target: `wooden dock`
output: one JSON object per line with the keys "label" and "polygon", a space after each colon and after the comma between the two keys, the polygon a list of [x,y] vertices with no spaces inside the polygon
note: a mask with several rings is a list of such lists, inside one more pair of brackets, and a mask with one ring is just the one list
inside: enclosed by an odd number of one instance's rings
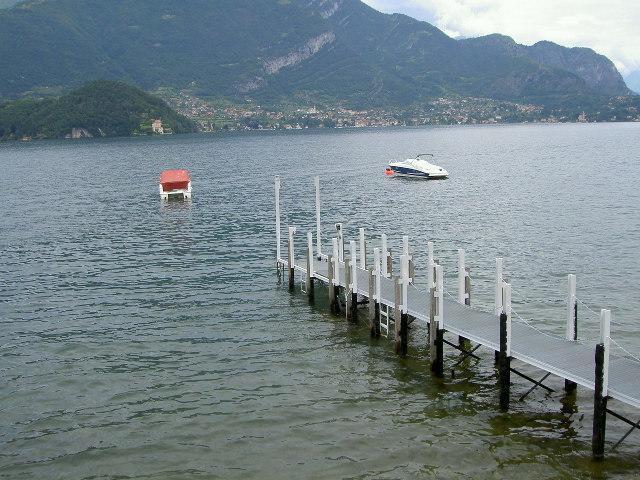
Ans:
{"label": "wooden dock", "polygon": [[[511,372],[534,384],[521,400],[538,387],[552,390],[542,383],[552,374],[565,380],[565,390],[570,392],[581,386],[594,392],[594,407],[592,451],[595,460],[604,458],[607,413],[629,424],[630,429],[616,446],[640,425],[608,408],[608,401],[612,399],[640,409],[640,362],[628,355],[611,354],[610,310],[602,310],[600,316],[600,338],[598,343],[586,343],[577,339],[577,301],[575,275],[568,275],[565,337],[560,337],[543,332],[521,319],[514,320],[511,305],[511,285],[503,279],[503,259],[496,259],[494,310],[487,312],[471,306],[471,278],[466,267],[464,250],[459,249],[456,296],[445,294],[443,268],[434,257],[433,243],[427,243],[428,261],[426,267],[427,288],[421,289],[414,285],[416,267],[407,236],[403,237],[402,253],[394,264],[390,255],[386,235],[380,235],[379,246],[368,252],[365,231],[361,227],[355,240],[345,241],[342,225],[338,224],[328,252],[323,252],[319,178],[315,177],[316,231],[307,233],[303,248],[295,248],[297,228],[288,225],[286,255],[282,257],[280,207],[281,179],[276,177],[275,185],[276,207],[276,260],[278,272],[288,271],[289,288],[294,288],[296,272],[302,281],[309,297],[314,298],[316,282],[326,283],[331,309],[334,313],[343,311],[349,320],[365,314],[372,336],[384,335],[394,339],[396,352],[402,355],[407,353],[409,322],[419,322],[428,328],[431,371],[437,376],[443,376],[445,345],[460,351],[462,359],[475,356],[474,352],[482,346],[494,351],[499,373],[500,407],[505,411],[509,410]],[[541,380],[535,380],[512,367],[513,360],[538,368],[545,373]],[[455,335],[457,339],[448,339],[446,334]],[[367,304],[366,312],[357,308]]]}

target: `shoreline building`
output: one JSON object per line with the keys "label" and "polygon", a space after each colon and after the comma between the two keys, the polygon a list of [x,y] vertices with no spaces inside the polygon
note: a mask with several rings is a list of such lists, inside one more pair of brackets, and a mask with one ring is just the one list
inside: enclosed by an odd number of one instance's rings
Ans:
{"label": "shoreline building", "polygon": [[164,134],[164,128],[161,119],[154,119],[152,122],[152,132],[155,134]]}

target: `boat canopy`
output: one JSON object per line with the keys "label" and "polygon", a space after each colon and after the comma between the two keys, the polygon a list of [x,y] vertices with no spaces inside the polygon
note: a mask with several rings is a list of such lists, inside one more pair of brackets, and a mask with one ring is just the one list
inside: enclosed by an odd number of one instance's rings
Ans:
{"label": "boat canopy", "polygon": [[188,188],[188,185],[191,180],[190,174],[187,170],[181,169],[176,169],[172,170],[166,170],[161,173],[160,178],[160,184],[162,185],[163,191],[169,191],[177,189],[184,189]]}

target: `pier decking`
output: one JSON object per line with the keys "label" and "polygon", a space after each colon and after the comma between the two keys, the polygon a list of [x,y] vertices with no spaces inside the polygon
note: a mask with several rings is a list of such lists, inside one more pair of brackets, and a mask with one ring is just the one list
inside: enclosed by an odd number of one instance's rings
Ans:
{"label": "pier decking", "polygon": [[[496,259],[495,307],[493,312],[487,312],[470,306],[470,281],[463,250],[459,250],[457,299],[447,298],[444,293],[442,266],[434,260],[432,243],[428,243],[427,288],[421,289],[413,284],[415,268],[407,237],[403,238],[403,252],[399,259],[399,270],[395,276],[391,274],[392,263],[387,248],[386,236],[382,236],[379,247],[373,249],[374,264],[369,266],[364,230],[360,229],[359,238],[345,245],[342,228],[338,225],[336,237],[332,239],[332,252],[328,255],[322,252],[319,181],[316,177],[316,232],[307,232],[304,254],[297,256],[294,246],[295,227],[289,227],[286,259],[281,255],[280,222],[280,179],[276,177],[276,227],[278,268],[289,270],[289,285],[293,286],[295,271],[305,280],[307,292],[312,295],[316,280],[328,285],[330,298],[343,290],[348,316],[355,313],[358,304],[370,303],[368,316],[372,332],[395,332],[396,350],[405,354],[408,333],[407,322],[410,317],[429,327],[432,369],[437,374],[442,372],[443,343],[456,347],[465,355],[471,355],[480,346],[494,350],[499,363],[500,404],[505,411],[509,406],[510,373],[514,372],[539,386],[547,387],[512,368],[510,360],[517,360],[547,373],[564,379],[568,391],[578,385],[594,391],[593,457],[600,460],[604,455],[606,419],[607,412],[631,425],[629,433],[640,425],[617,414],[607,408],[607,400],[614,399],[640,409],[640,364],[634,359],[611,353],[610,312],[602,309],[600,340],[598,344],[578,341],[576,337],[577,312],[574,275],[569,276],[566,334],[565,338],[548,334],[523,321],[512,321],[511,286],[502,279],[502,259]],[[445,331],[477,344],[473,350],[444,341]]]}

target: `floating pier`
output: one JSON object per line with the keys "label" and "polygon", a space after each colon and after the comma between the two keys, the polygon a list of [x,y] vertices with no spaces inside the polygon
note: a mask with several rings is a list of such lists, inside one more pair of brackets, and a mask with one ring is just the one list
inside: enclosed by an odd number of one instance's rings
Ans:
{"label": "floating pier", "polygon": [[[423,323],[428,329],[430,366],[434,376],[443,377],[445,345],[459,352],[454,369],[467,358],[480,358],[474,353],[481,347],[493,350],[498,368],[499,404],[502,411],[508,411],[511,400],[510,390],[512,373],[532,383],[532,388],[518,399],[522,400],[538,387],[552,391],[544,382],[551,374],[564,379],[566,393],[572,393],[579,385],[594,392],[592,455],[595,460],[604,459],[606,420],[609,414],[627,423],[631,429],[614,445],[614,449],[640,425],[608,408],[608,401],[612,399],[640,409],[640,362],[628,356],[611,354],[611,311],[603,309],[600,314],[600,339],[592,344],[578,340],[578,303],[576,293],[576,276],[568,275],[565,337],[559,337],[541,331],[525,321],[514,321],[511,305],[511,285],[504,280],[502,258],[496,258],[494,309],[490,313],[471,306],[471,281],[464,250],[458,250],[457,281],[457,296],[445,295],[444,267],[434,258],[434,244],[427,241],[426,290],[414,285],[416,267],[407,235],[403,237],[402,251],[395,266],[389,250],[387,236],[382,234],[372,252],[373,264],[369,265],[368,245],[365,230],[360,227],[357,238],[345,243],[343,224],[337,224],[330,251],[323,251],[320,209],[320,180],[315,176],[316,230],[307,232],[303,249],[295,249],[296,226],[288,226],[286,259],[282,255],[280,196],[282,187],[280,177],[275,178],[276,265],[279,276],[288,271],[288,287],[294,290],[296,274],[303,280],[304,290],[311,300],[316,296],[315,288],[318,281],[327,286],[330,309],[335,314],[344,313],[347,320],[366,318],[372,336],[387,336],[393,338],[395,350],[399,355],[407,355],[409,323]],[[537,380],[519,371],[513,365],[517,361],[545,372],[541,379]]]}

